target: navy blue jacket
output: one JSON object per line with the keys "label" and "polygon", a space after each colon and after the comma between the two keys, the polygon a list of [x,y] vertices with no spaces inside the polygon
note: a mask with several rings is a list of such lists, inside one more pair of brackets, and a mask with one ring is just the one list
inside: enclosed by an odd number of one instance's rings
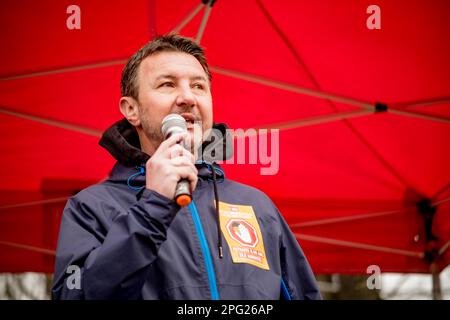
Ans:
{"label": "navy blue jacket", "polygon": [[[212,177],[212,166],[203,163],[197,164],[199,177],[191,205],[181,208],[173,201],[145,187],[145,173],[138,167],[118,163],[114,167],[108,180],[81,191],[67,202],[61,222],[52,292],[52,299],[321,299],[312,270],[298,243],[278,210],[270,199],[260,190],[226,179],[220,167],[214,167],[218,178],[217,189],[221,202],[252,207],[259,224],[269,271],[248,263],[234,263],[227,240],[223,244],[223,259],[219,258],[217,251],[217,241],[218,237]],[[78,288],[68,285],[74,275],[70,266],[79,268],[80,284]]]}

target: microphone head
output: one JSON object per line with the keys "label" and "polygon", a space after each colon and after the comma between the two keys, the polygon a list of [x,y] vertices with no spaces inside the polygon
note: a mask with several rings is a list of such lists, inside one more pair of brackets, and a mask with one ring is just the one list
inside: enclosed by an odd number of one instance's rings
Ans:
{"label": "microphone head", "polygon": [[162,132],[164,139],[168,138],[172,135],[178,133],[186,132],[187,130],[186,121],[181,115],[177,114],[169,114],[163,119],[162,124]]}

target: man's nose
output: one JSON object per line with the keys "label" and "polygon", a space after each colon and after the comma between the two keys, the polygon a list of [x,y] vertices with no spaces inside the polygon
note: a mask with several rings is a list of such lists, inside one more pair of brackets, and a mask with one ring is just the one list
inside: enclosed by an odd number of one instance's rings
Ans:
{"label": "man's nose", "polygon": [[178,95],[175,103],[179,106],[187,106],[191,107],[195,105],[196,103],[195,96],[192,91],[190,87],[183,87],[179,90]]}

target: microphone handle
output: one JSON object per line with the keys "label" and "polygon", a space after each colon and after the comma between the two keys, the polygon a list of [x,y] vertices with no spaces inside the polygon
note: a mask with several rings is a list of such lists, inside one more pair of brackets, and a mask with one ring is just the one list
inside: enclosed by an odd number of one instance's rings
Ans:
{"label": "microphone handle", "polygon": [[177,184],[175,194],[175,201],[181,206],[185,206],[189,204],[192,200],[192,198],[190,190],[190,183],[188,179],[181,179]]}

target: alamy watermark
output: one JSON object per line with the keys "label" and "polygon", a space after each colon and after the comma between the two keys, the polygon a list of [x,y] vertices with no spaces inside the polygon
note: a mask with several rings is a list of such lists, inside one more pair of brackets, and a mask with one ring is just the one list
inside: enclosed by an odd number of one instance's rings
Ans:
{"label": "alamy watermark", "polygon": [[[279,129],[256,129],[252,128],[246,129],[227,129],[224,131],[213,128],[204,133],[200,132],[202,127],[201,121],[197,121],[193,128],[194,137],[204,136],[207,143],[202,144],[198,151],[198,158],[208,163],[216,162],[219,164],[241,164],[260,165],[260,175],[275,175],[279,172],[280,156]],[[189,150],[194,150],[189,146],[184,146]]]}
{"label": "alamy watermark", "polygon": [[71,275],[69,275],[66,280],[66,285],[69,290],[77,289],[80,290],[81,288],[81,270],[79,266],[75,265],[69,265],[66,270],[66,273]]}
{"label": "alamy watermark", "polygon": [[[69,15],[66,20],[66,25],[69,30],[81,30],[81,10],[79,6],[72,4],[67,7],[66,12]],[[372,4],[367,7],[366,13],[370,15],[366,20],[366,27],[370,30],[381,29],[381,10],[379,6]]]}
{"label": "alamy watermark", "polygon": [[370,291],[375,289],[380,290],[381,288],[381,270],[379,266],[377,265],[370,265],[369,267],[368,265],[366,272],[370,275],[366,281],[367,287]]}
{"label": "alamy watermark", "polygon": [[77,5],[71,5],[67,7],[66,12],[69,15],[66,20],[66,27],[70,30],[80,30],[81,28],[81,10],[79,6]]}
{"label": "alamy watermark", "polygon": [[381,29],[381,10],[379,6],[377,5],[371,5],[367,7],[366,12],[366,13],[371,15],[366,19],[366,25],[369,30],[380,29]]}

